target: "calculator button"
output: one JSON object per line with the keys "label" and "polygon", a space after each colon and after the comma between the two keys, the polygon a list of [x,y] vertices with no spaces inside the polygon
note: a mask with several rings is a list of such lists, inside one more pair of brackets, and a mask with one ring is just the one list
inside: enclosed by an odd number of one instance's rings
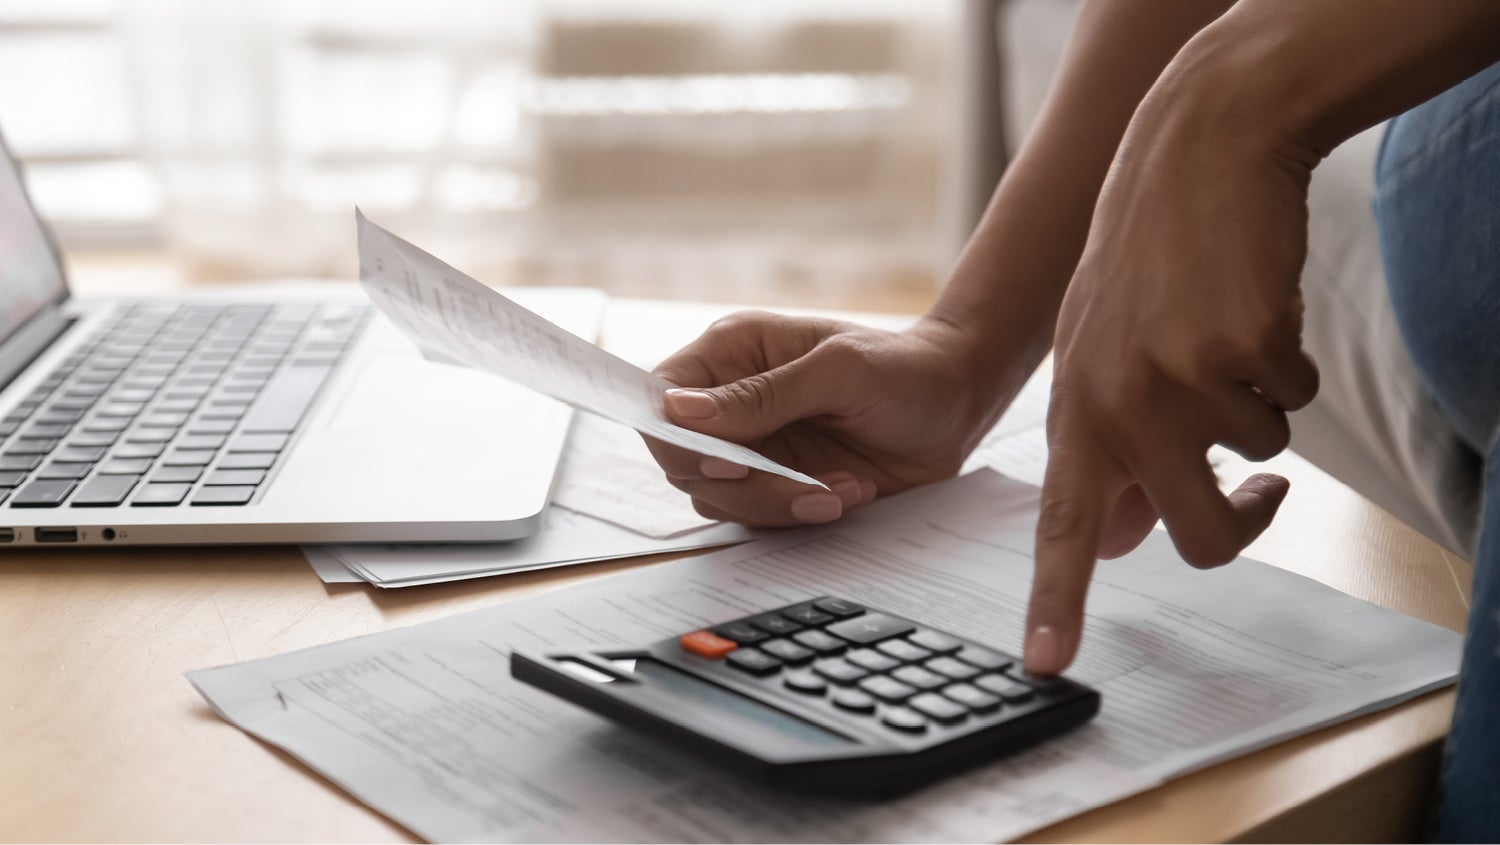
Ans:
{"label": "calculator button", "polygon": [[809,630],[796,633],[791,637],[795,642],[812,649],[820,654],[828,655],[840,653],[849,645],[842,640],[819,630]]}
{"label": "calculator button", "polygon": [[1035,694],[1032,688],[1002,675],[985,675],[973,681],[974,685],[1000,697],[1007,703],[1020,703],[1030,700]]}
{"label": "calculator button", "polygon": [[913,662],[923,660],[932,656],[931,652],[904,640],[892,640],[880,644],[876,647],[878,651],[902,662]]}
{"label": "calculator button", "polygon": [[740,645],[755,643],[767,638],[769,635],[745,622],[739,621],[716,627],[713,632],[721,637],[731,640]]}
{"label": "calculator button", "polygon": [[832,700],[835,706],[847,711],[863,714],[873,714],[876,709],[876,699],[869,694],[856,689],[838,689],[833,692]]}
{"label": "calculator button", "polygon": [[840,619],[852,617],[864,613],[864,607],[844,599],[827,597],[813,601],[813,607]]}
{"label": "calculator button", "polygon": [[888,727],[905,732],[917,733],[924,732],[927,727],[927,721],[921,714],[905,708],[893,707],[885,710],[882,716],[882,722]]}
{"label": "calculator button", "polygon": [[872,649],[866,648],[849,650],[845,657],[848,661],[873,672],[885,672],[900,665],[900,661]]}
{"label": "calculator button", "polygon": [[967,708],[949,699],[935,693],[929,692],[913,697],[906,705],[940,723],[947,724],[955,724],[967,718],[968,714]]}
{"label": "calculator button", "polygon": [[892,677],[906,684],[922,689],[934,689],[947,684],[951,680],[920,666],[911,665],[900,668],[890,673]]}
{"label": "calculator button", "polygon": [[1063,686],[1065,682],[1060,677],[1050,676],[1039,676],[1031,674],[1018,666],[1013,666],[1005,670],[1005,675],[1027,685],[1043,691],[1050,691]]}
{"label": "calculator button", "polygon": [[683,649],[692,653],[711,659],[720,659],[732,652],[738,647],[736,643],[708,631],[696,631],[682,636],[679,643]]}
{"label": "calculator button", "polygon": [[965,683],[960,683],[948,686],[941,690],[942,694],[978,713],[990,712],[998,708],[1002,700],[997,696]]}
{"label": "calculator button", "polygon": [[981,648],[970,646],[964,648],[955,655],[958,659],[989,671],[998,671],[1010,666],[1015,662],[1012,658]]}
{"label": "calculator button", "polygon": [[819,661],[812,667],[814,672],[840,685],[849,685],[869,675],[869,671],[841,658],[834,658]]}
{"label": "calculator button", "polygon": [[808,662],[815,656],[815,651],[785,639],[776,639],[757,644],[759,649],[772,655],[786,663],[796,665]]}
{"label": "calculator button", "polygon": [[751,625],[766,632],[776,635],[788,634],[802,629],[804,626],[779,614],[766,614],[766,615],[749,620]]}
{"label": "calculator button", "polygon": [[731,651],[725,659],[727,663],[735,668],[760,676],[772,674],[780,670],[782,663],[777,658],[756,649],[747,648]]}
{"label": "calculator button", "polygon": [[888,676],[878,675],[863,680],[858,684],[859,688],[888,703],[900,702],[915,694],[918,690]]}
{"label": "calculator button", "polygon": [[827,682],[822,678],[804,669],[789,671],[784,678],[783,683],[787,688],[797,692],[809,695],[821,695],[827,690]]}
{"label": "calculator button", "polygon": [[907,637],[908,640],[937,654],[951,654],[958,651],[963,647],[963,643],[955,638],[932,630],[924,629],[916,632]]}
{"label": "calculator button", "polygon": [[928,661],[923,665],[929,670],[942,675],[952,680],[964,681],[979,675],[981,670],[971,665],[947,656],[941,656]]}
{"label": "calculator button", "polygon": [[793,607],[782,611],[783,615],[803,625],[817,625],[833,620],[833,616],[822,612],[808,604]]}
{"label": "calculator button", "polygon": [[868,613],[861,616],[828,625],[826,630],[835,635],[859,644],[869,644],[907,634],[916,629],[912,623],[880,613]]}

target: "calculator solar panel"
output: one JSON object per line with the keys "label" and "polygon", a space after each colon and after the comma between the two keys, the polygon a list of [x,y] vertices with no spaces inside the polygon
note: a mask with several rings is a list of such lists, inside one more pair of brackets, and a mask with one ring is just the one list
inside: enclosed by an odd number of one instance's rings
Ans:
{"label": "calculator solar panel", "polygon": [[1099,693],[1069,678],[1029,676],[1013,656],[909,620],[837,597],[821,597],[672,638],[638,649],[534,655],[518,651],[511,656],[512,676],[612,719],[688,749],[735,770],[779,784],[831,794],[882,796],[909,791],[971,765],[992,760],[1066,731],[1089,720],[1099,710]]}

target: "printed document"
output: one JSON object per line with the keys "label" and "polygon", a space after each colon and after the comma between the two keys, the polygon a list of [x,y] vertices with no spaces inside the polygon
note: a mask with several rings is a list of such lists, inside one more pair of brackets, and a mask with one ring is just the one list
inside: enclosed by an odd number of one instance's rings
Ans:
{"label": "printed document", "polygon": [[838,524],[789,532],[701,557],[625,573],[439,621],[189,675],[192,682],[225,718],[293,755],[410,830],[433,841],[991,841],[1011,838],[1230,757],[1442,687],[1457,676],[1460,635],[1372,605],[1299,576],[1247,559],[1201,572],[1185,566],[1160,531],[1129,556],[1100,565],[1090,598],[1085,643],[1070,675],[1102,691],[1102,711],[1093,722],[1065,736],[899,799],[875,804],[770,791],[510,679],[507,656],[512,648],[555,650],[641,644],[817,595],[840,595],[1015,652],[1020,649],[1039,491],[986,469],[870,505]]}
{"label": "printed document", "polygon": [[489,371],[555,399],[614,420],[670,444],[827,489],[812,477],[789,469],[741,445],[679,427],[667,420],[662,405],[663,392],[672,384],[571,334],[357,214],[361,283],[377,307],[428,354],[439,359]]}

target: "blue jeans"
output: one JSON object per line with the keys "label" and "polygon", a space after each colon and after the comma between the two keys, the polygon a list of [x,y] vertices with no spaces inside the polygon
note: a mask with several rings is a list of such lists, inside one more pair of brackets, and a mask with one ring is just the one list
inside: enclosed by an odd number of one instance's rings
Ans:
{"label": "blue jeans", "polygon": [[1500,443],[1500,187],[1500,68],[1498,64],[1392,121],[1386,133],[1377,163],[1375,205],[1383,259],[1397,320],[1415,364],[1457,433],[1485,463],[1483,524],[1475,563],[1471,608],[1453,723],[1446,746],[1432,836],[1439,841],[1500,842]]}

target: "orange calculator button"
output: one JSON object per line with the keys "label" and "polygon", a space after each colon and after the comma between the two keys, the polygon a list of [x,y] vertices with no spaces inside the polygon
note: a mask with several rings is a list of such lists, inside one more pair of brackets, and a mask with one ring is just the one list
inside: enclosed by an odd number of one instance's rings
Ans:
{"label": "orange calculator button", "polygon": [[706,631],[701,630],[683,635],[680,640],[681,646],[685,650],[710,659],[721,659],[738,648],[735,642]]}

